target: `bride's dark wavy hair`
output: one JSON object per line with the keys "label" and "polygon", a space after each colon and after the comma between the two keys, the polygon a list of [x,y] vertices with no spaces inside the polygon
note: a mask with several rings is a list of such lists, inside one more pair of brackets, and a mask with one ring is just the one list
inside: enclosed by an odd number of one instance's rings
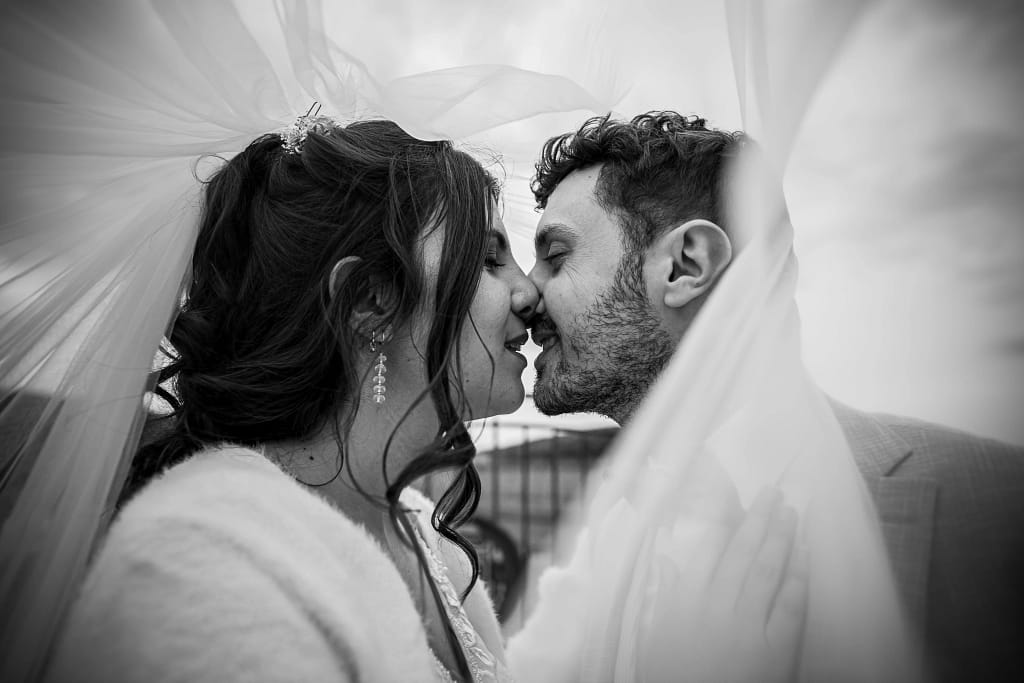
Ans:
{"label": "bride's dark wavy hair", "polygon": [[[386,307],[378,327],[398,327],[411,320],[429,296],[417,246],[426,226],[444,226],[444,241],[425,356],[429,385],[419,400],[431,400],[441,424],[433,440],[389,483],[386,498],[395,525],[405,516],[398,503],[401,490],[425,474],[444,469],[458,473],[439,500],[432,519],[437,531],[463,549],[474,567],[468,595],[479,574],[474,547],[455,530],[474,513],[480,494],[480,479],[472,463],[476,451],[462,419],[466,405],[459,364],[459,339],[481,276],[498,183],[476,160],[447,141],[420,141],[390,121],[374,120],[309,133],[299,153],[286,152],[277,133],[262,136],[220,168],[206,184],[202,215],[185,298],[167,339],[169,364],[159,373],[157,393],[171,404],[170,432],[141,448],[132,463],[122,501],[158,473],[207,445],[228,442],[251,445],[310,436],[333,421],[341,455],[351,422],[338,424],[338,407],[345,403],[353,416],[369,368],[356,368],[357,350],[368,343],[369,333],[349,324],[355,308],[376,287],[384,288]],[[328,281],[334,264],[350,255],[360,258],[331,294]]]}

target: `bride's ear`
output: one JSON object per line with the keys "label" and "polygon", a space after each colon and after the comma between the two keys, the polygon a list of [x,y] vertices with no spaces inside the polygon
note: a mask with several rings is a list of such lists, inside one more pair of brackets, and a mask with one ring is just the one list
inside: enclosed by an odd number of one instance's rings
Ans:
{"label": "bride's ear", "polygon": [[341,286],[351,275],[362,259],[356,256],[348,256],[335,263],[330,273],[328,283],[328,290],[330,298],[333,299],[337,294]]}
{"label": "bride's ear", "polygon": [[[368,287],[361,290],[365,293],[352,304],[348,325],[357,334],[369,338],[372,333],[387,339],[391,338],[391,329],[387,322],[389,306],[387,305],[390,294],[383,280],[378,278],[376,282],[371,278]],[[332,268],[328,281],[328,290],[332,299],[340,293],[363,260],[356,256],[349,256],[338,261]]]}
{"label": "bride's ear", "polygon": [[658,252],[655,256],[665,266],[659,271],[666,280],[660,283],[664,305],[671,308],[681,308],[693,300],[709,292],[732,260],[732,244],[724,230],[713,222],[702,219],[694,219],[673,228],[655,244]]}

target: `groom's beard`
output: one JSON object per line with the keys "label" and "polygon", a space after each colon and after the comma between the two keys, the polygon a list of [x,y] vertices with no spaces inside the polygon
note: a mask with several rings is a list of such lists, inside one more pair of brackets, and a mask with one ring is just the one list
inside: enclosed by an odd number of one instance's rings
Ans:
{"label": "groom's beard", "polygon": [[[580,412],[590,412],[605,415],[622,424],[631,416],[672,356],[676,345],[651,309],[639,265],[622,263],[611,286],[583,313],[574,320],[571,327],[559,328],[557,357],[539,372],[534,389],[534,401],[538,409],[546,415]],[[575,357],[567,359],[567,351]]]}

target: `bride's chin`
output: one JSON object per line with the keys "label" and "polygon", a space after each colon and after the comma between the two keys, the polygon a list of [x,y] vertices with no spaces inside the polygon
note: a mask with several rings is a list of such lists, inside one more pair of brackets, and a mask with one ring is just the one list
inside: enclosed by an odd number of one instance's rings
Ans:
{"label": "bride's chin", "polygon": [[521,407],[525,400],[525,388],[522,378],[518,379],[503,391],[498,391],[496,386],[485,409],[478,414],[472,405],[468,407],[470,415],[464,417],[467,421],[490,418],[513,413]]}

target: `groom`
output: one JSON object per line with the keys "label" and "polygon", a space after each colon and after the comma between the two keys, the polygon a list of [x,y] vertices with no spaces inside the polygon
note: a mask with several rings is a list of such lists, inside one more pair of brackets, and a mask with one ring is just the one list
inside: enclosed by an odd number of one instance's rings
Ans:
{"label": "groom", "polygon": [[[597,412],[622,423],[630,420],[731,260],[733,247],[723,213],[724,167],[744,142],[744,135],[710,130],[702,119],[652,111],[627,123],[600,117],[588,120],[578,131],[553,138],[544,146],[532,187],[542,215],[535,236],[536,264],[530,274],[542,296],[533,330],[534,341],[544,348],[536,361],[534,401],[544,413]],[[1024,451],[917,420],[862,413],[833,401],[832,406],[877,507],[897,582],[909,615],[922,633],[938,680],[1010,680],[1024,669]]]}

